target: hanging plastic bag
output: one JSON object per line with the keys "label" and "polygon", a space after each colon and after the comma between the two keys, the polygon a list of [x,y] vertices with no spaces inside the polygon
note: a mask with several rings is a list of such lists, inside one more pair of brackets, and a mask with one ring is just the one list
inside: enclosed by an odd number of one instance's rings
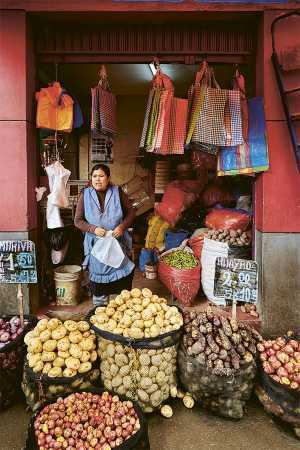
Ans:
{"label": "hanging plastic bag", "polygon": [[47,228],[51,229],[64,227],[64,225],[60,215],[60,208],[66,208],[68,204],[67,183],[71,173],[68,169],[64,168],[62,164],[58,160],[56,162],[50,165],[45,168],[49,181],[50,194],[48,196],[46,216],[47,220]]}
{"label": "hanging plastic bag", "polygon": [[125,257],[124,253],[121,246],[116,238],[112,234],[111,230],[106,233],[105,237],[99,237],[96,242],[92,249],[91,254],[93,256],[101,263],[117,269],[120,267]]}
{"label": "hanging plastic bag", "polygon": [[38,92],[36,92],[37,106],[37,111],[36,120],[37,128],[43,128],[67,132],[71,132],[73,128],[73,107],[74,101],[63,89],[59,82],[55,82],[47,88],[43,88]]}

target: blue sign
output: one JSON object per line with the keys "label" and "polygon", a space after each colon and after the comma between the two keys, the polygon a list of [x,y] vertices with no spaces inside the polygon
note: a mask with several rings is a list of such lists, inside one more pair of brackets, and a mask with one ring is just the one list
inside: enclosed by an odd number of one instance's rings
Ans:
{"label": "blue sign", "polygon": [[35,245],[32,241],[26,240],[8,240],[6,241],[0,241],[0,283],[7,283],[9,284],[14,283],[18,284],[37,283],[36,259],[35,252]]}

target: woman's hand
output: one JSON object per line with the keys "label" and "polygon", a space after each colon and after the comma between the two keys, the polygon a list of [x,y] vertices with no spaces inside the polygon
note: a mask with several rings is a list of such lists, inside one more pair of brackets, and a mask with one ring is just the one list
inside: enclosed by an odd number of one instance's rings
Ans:
{"label": "woman's hand", "polygon": [[100,237],[104,237],[106,233],[106,230],[100,227],[97,227],[94,232],[96,236]]}
{"label": "woman's hand", "polygon": [[121,237],[124,233],[124,229],[122,225],[120,225],[116,227],[113,231],[113,236],[116,238]]}

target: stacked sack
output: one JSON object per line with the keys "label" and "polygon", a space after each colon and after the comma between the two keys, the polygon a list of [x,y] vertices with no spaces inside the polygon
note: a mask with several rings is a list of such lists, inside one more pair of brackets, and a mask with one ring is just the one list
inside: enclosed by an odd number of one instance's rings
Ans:
{"label": "stacked sack", "polygon": [[159,297],[146,288],[141,290],[136,288],[129,291],[123,291],[105,307],[98,307],[90,314],[90,321],[98,337],[98,352],[100,360],[101,379],[106,389],[115,391],[118,395],[125,395],[129,398],[138,402],[145,412],[151,412],[160,406],[162,402],[168,398],[172,387],[176,385],[176,370],[177,344],[183,322],[182,315],[176,307],[167,305],[167,300]]}
{"label": "stacked sack", "polygon": [[245,402],[250,398],[254,385],[254,380],[256,373],[256,343],[262,340],[261,336],[253,329],[233,319],[229,319],[214,314],[212,308],[208,308],[205,312],[199,312],[193,311],[184,313],[184,332],[182,344],[178,352],[179,377],[185,389],[189,391],[195,400],[201,402],[205,408],[221,416],[238,419],[243,418]]}
{"label": "stacked sack", "polygon": [[298,335],[294,336],[291,331],[287,336],[281,336],[271,340],[265,340],[258,344],[257,347],[260,353],[260,377],[256,387],[256,394],[267,412],[272,414],[278,417],[282,420],[292,425],[297,436],[300,438],[300,339]]}
{"label": "stacked sack", "polygon": [[64,393],[71,392],[79,388],[87,388],[96,383],[99,378],[100,373],[96,365],[97,358],[96,343],[96,337],[89,324],[85,321],[79,321],[67,320],[63,322],[56,318],[49,319],[45,318],[40,320],[32,331],[26,334],[24,341],[27,346],[27,355],[24,368],[22,388],[28,404],[32,409],[36,409],[45,400],[50,400],[59,394]]}

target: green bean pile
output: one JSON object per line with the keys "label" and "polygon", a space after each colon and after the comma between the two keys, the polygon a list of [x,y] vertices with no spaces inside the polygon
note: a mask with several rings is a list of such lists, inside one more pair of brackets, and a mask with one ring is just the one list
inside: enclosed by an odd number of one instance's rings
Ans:
{"label": "green bean pile", "polygon": [[193,254],[183,250],[175,250],[175,251],[168,254],[163,257],[162,259],[168,266],[179,269],[190,269],[194,268],[198,265],[198,261],[197,260]]}

